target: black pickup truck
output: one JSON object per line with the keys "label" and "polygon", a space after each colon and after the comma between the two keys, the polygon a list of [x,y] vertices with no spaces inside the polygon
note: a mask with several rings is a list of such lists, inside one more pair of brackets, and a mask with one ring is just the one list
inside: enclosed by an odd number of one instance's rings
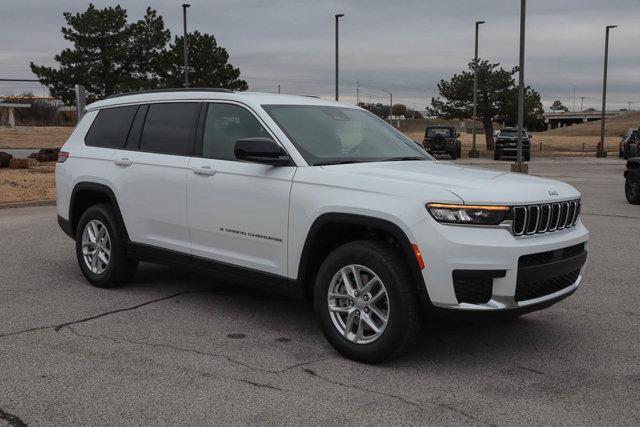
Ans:
{"label": "black pickup truck", "polygon": [[634,158],[628,159],[626,166],[627,168],[624,172],[624,177],[626,178],[625,185],[625,194],[627,199],[629,203],[634,204],[640,204],[640,157],[636,157]]}
{"label": "black pickup truck", "polygon": [[454,160],[461,157],[461,143],[458,139],[460,135],[456,131],[455,127],[443,126],[430,126],[426,128],[425,137],[423,141],[423,145],[426,151],[430,154],[448,154]]}
{"label": "black pickup truck", "polygon": [[[517,157],[517,148],[518,128],[504,128],[500,130],[496,138],[494,153],[494,160],[499,160],[502,156]],[[523,130],[522,151],[523,160],[528,161],[530,160],[530,142],[531,136],[527,134],[526,130]]]}

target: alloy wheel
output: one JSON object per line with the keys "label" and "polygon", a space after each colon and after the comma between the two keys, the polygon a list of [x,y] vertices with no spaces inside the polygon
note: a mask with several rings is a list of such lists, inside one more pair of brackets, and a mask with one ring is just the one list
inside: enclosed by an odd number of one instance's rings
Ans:
{"label": "alloy wheel", "polygon": [[85,264],[92,273],[97,274],[102,274],[108,267],[111,256],[111,240],[107,229],[103,223],[98,220],[91,220],[85,226],[82,236],[82,254]]}
{"label": "alloy wheel", "polygon": [[383,333],[388,323],[390,311],[389,298],[385,287],[381,279],[370,269],[361,265],[353,264],[341,268],[333,277],[328,290],[327,301],[330,317],[337,331],[346,339],[357,344],[368,344],[377,340]]}

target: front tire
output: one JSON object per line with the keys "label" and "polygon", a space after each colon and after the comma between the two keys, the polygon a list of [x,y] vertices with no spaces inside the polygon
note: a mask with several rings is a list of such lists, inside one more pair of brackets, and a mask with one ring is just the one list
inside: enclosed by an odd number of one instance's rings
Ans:
{"label": "front tire", "polygon": [[500,156],[498,151],[496,151],[498,150],[494,151],[494,160],[500,160]]}
{"label": "front tire", "polygon": [[378,363],[397,356],[404,352],[413,341],[419,329],[419,307],[413,281],[412,281],[406,264],[400,256],[397,249],[383,242],[363,240],[348,243],[335,249],[324,261],[319,270],[315,280],[314,299],[315,310],[325,336],[337,351],[347,358],[366,363]]}
{"label": "front tire", "polygon": [[76,252],[78,263],[82,272],[89,282],[96,287],[107,288],[115,287],[129,282],[135,273],[138,263],[128,258],[126,252],[126,244],[124,234],[118,223],[114,207],[108,204],[98,204],[90,207],[84,212],[79,221],[76,231]]}

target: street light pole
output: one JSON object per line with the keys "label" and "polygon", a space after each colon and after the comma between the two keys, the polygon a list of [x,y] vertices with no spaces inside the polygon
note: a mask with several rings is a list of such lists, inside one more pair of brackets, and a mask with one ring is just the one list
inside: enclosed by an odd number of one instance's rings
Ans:
{"label": "street light pole", "polygon": [[486,21],[475,21],[475,43],[474,66],[474,76],[473,99],[473,129],[472,144],[472,148],[469,153],[469,158],[479,158],[479,152],[477,149],[476,142],[477,124],[476,126],[477,116],[477,79],[478,57],[478,45],[479,25],[484,24]]}
{"label": "street light pole", "polygon": [[603,84],[602,107],[600,141],[597,148],[596,157],[607,157],[607,153],[604,146],[605,140],[605,124],[606,102],[607,78],[608,56],[609,36],[609,32],[611,28],[616,28],[618,25],[610,25],[606,27],[605,43],[604,64]]}
{"label": "street light pole", "polygon": [[520,27],[519,75],[518,94],[518,122],[517,145],[517,162],[511,166],[512,172],[528,173],[528,169],[523,162],[523,151],[522,147],[523,143],[522,139],[524,131],[524,98],[525,94],[524,87],[525,38],[526,8],[526,0],[521,0]]}
{"label": "street light pole", "polygon": [[187,29],[187,8],[190,7],[190,4],[182,4],[183,12],[183,36],[184,58],[184,86],[189,88],[188,67],[188,52]]}
{"label": "street light pole", "polygon": [[393,100],[393,96],[391,91],[384,89],[381,90],[389,95],[390,97],[390,102],[389,123],[392,124],[392,114]]}
{"label": "street light pole", "polygon": [[345,15],[343,14],[335,14],[335,100],[338,101],[339,99],[339,58],[338,54],[339,50],[339,19]]}

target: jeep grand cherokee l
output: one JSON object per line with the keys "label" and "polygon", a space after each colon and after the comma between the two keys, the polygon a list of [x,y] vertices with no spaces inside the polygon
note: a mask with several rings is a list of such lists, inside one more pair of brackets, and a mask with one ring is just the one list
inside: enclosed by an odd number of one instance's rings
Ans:
{"label": "jeep grand cherokee l", "polygon": [[91,104],[60,153],[56,171],[58,221],[64,231],[75,240],[78,265],[89,282],[100,287],[115,287],[132,279],[139,261],[170,263],[211,270],[220,277],[312,298],[319,322],[328,341],[343,355],[361,361],[375,363],[399,354],[410,345],[421,325],[420,309],[449,318],[460,314],[513,316],[552,305],[575,291],[581,283],[589,234],[580,220],[580,193],[571,186],[557,181],[437,162],[411,140],[374,115],[356,106],[307,97],[200,89],[148,92],[114,97]]}

